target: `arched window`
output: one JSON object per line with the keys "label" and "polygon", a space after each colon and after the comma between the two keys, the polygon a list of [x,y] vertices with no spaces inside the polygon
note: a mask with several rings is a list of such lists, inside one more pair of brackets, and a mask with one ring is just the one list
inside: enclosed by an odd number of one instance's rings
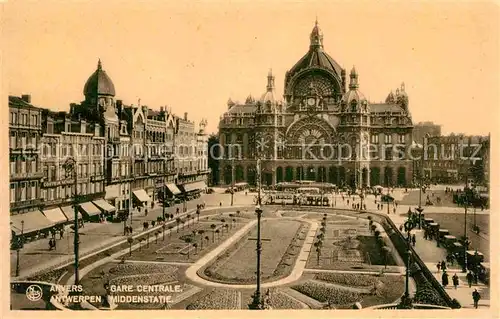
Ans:
{"label": "arched window", "polygon": [[357,108],[357,102],[358,101],[354,100],[350,102],[351,106],[351,112],[356,112]]}

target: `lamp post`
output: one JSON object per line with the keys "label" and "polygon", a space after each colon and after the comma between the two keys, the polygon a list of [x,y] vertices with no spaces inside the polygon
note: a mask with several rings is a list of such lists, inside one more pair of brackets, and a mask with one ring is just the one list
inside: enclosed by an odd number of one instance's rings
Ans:
{"label": "lamp post", "polygon": [[261,204],[261,178],[260,174],[261,170],[261,166],[260,159],[257,159],[257,163],[256,167],[258,180],[258,190],[257,205],[255,210],[257,217],[257,229],[256,252],[257,256],[256,261],[256,290],[252,298],[253,298],[252,302],[249,306],[250,309],[262,309],[262,302],[260,294],[260,267],[261,249],[262,251],[261,242],[261,238],[260,225],[262,213]]}
{"label": "lamp post", "polygon": [[467,252],[468,246],[467,227],[467,220],[468,204],[469,198],[468,193],[469,195],[468,186],[468,176],[469,170],[467,167],[465,177],[464,198],[463,203],[464,201],[464,257],[463,272],[467,272]]}
{"label": "lamp post", "polygon": [[15,276],[18,277],[20,272],[19,266],[20,250],[23,247],[24,243],[23,237],[24,227],[24,220],[22,220],[21,223],[21,233],[19,237],[17,238],[16,243],[16,267]]}
{"label": "lamp post", "polygon": [[407,234],[407,254],[406,275],[405,288],[405,292],[404,296],[407,302],[410,300],[409,286],[410,274],[410,265],[412,252],[411,251],[411,230],[415,227],[414,220],[413,221],[410,215],[409,215],[407,220],[404,225],[404,228]]}
{"label": "lamp post", "polygon": [[163,177],[163,183],[162,188],[163,192],[162,199],[163,203],[162,204],[162,218],[164,223],[165,221],[165,215],[166,197],[166,160],[164,160]]}
{"label": "lamp post", "polygon": [[76,166],[76,161],[70,156],[63,165],[67,177],[72,176],[74,179],[74,199],[73,203],[74,207],[74,259],[75,257],[74,265],[74,269],[75,285],[79,285],[79,229],[78,206],[77,208],[78,202],[77,185],[78,179],[77,181],[78,176]]}
{"label": "lamp post", "polygon": [[230,191],[231,197],[231,204],[229,205],[233,206],[234,196],[234,192],[235,176],[234,157],[232,157],[231,160],[231,193]]}

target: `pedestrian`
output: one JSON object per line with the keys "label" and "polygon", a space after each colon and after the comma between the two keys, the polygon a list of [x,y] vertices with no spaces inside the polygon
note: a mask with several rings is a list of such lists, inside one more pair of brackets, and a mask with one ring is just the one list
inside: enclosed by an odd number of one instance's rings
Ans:
{"label": "pedestrian", "polygon": [[474,303],[474,306],[477,310],[478,306],[478,303],[481,297],[478,291],[477,290],[476,288],[472,294],[473,299]]}
{"label": "pedestrian", "polygon": [[412,241],[413,246],[415,247],[416,243],[416,238],[415,234],[413,234],[411,239]]}
{"label": "pedestrian", "polygon": [[438,262],[436,265],[438,271],[436,272],[440,273],[441,267],[441,262]]}
{"label": "pedestrian", "polygon": [[403,229],[403,224],[401,224],[399,228],[399,229],[402,233]]}
{"label": "pedestrian", "polygon": [[149,215],[148,214],[148,209],[146,207],[145,212],[145,216]]}
{"label": "pedestrian", "polygon": [[395,215],[396,211],[396,207],[393,208],[393,212]]}
{"label": "pedestrian", "polygon": [[441,262],[441,269],[444,271],[442,272],[446,271],[447,268],[446,263],[444,260],[442,261]]}
{"label": "pedestrian", "polygon": [[59,233],[60,235],[60,239],[63,239],[64,235],[64,228],[61,228]]}
{"label": "pedestrian", "polygon": [[347,205],[349,205],[349,197],[347,200]]}
{"label": "pedestrian", "polygon": [[453,277],[452,278],[453,284],[455,288],[456,290],[459,284],[459,279],[456,273],[455,273]]}
{"label": "pedestrian", "polygon": [[444,288],[446,288],[449,282],[448,279],[448,275],[446,271],[444,270],[443,269],[442,280],[442,284]]}
{"label": "pedestrian", "polygon": [[179,207],[177,207],[176,210],[176,214],[179,214]]}
{"label": "pedestrian", "polygon": [[473,276],[471,272],[469,271],[466,276],[467,281],[469,285],[469,288],[471,288],[473,279]]}
{"label": "pedestrian", "polygon": [[219,206],[221,207],[222,206],[222,202],[220,202]]}
{"label": "pedestrian", "polygon": [[380,204],[377,204],[377,210],[380,210]]}
{"label": "pedestrian", "polygon": [[48,243],[49,245],[49,251],[51,251],[53,247],[53,243],[52,240],[54,239],[50,238]]}
{"label": "pedestrian", "polygon": [[397,209],[398,204],[399,203],[395,202],[395,206]]}

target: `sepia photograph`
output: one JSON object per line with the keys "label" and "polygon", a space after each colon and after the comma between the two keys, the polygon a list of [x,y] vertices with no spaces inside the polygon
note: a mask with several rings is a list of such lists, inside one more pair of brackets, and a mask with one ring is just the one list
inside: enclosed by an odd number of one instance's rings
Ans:
{"label": "sepia photograph", "polygon": [[498,254],[490,250],[490,212],[495,206],[492,142],[498,126],[499,6],[495,1],[184,1],[9,1],[2,2],[2,58],[5,137],[3,153],[5,174],[3,250],[10,263],[2,263],[6,279],[1,281],[10,307],[3,312],[36,310],[69,316],[59,312],[124,311],[134,317],[157,311],[181,310],[187,316],[203,316],[209,310],[271,310],[294,310],[308,318],[325,309],[330,315],[381,316],[402,312],[416,317],[463,316],[487,316],[496,306],[490,290],[496,280],[489,267]]}

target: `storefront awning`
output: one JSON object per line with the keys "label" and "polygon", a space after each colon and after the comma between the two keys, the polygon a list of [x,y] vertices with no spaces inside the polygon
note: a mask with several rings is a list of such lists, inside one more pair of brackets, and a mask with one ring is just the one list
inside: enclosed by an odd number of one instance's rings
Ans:
{"label": "storefront awning", "polygon": [[167,189],[173,194],[171,195],[177,195],[181,193],[181,192],[177,186],[175,184],[169,183],[170,184],[166,184]]}
{"label": "storefront awning", "polygon": [[43,213],[47,219],[56,224],[64,223],[68,221],[68,220],[62,211],[59,207],[55,208],[46,210],[43,210]]}
{"label": "storefront awning", "polygon": [[79,205],[79,206],[83,213],[89,216],[93,216],[98,215],[101,213],[99,209],[91,202],[86,202]]}
{"label": "storefront awning", "polygon": [[99,208],[108,213],[112,213],[116,211],[116,207],[115,207],[107,202],[107,201],[103,199],[101,199],[93,201],[93,205],[94,204]]}
{"label": "storefront awning", "polygon": [[[68,221],[74,221],[75,219],[74,210],[73,206],[63,206],[65,207],[61,207],[61,209],[65,216],[67,217]],[[79,211],[78,213],[79,219],[83,218],[82,217],[81,213]]]}
{"label": "storefront awning", "polygon": [[40,230],[46,229],[52,227],[55,223],[51,221],[43,215],[41,211],[37,210],[38,211],[32,211],[27,213],[14,215],[10,216],[11,225],[11,229],[17,234],[23,233],[25,234]]}
{"label": "storefront awning", "polygon": [[184,184],[183,187],[185,191],[185,192],[189,192],[197,190],[201,190],[206,188],[206,186],[205,182],[201,181],[200,182],[196,182],[187,184]]}
{"label": "storefront awning", "polygon": [[149,195],[147,194],[145,190],[141,189],[139,190],[133,191],[133,193],[137,200],[141,202],[147,202],[151,201],[151,199]]}

